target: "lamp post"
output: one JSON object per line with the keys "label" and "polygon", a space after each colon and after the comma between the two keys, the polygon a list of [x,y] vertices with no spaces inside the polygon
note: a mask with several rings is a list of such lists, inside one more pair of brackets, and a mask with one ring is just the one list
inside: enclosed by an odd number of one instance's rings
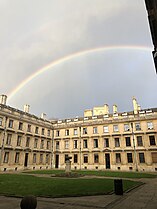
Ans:
{"label": "lamp post", "polygon": [[134,132],[133,127],[133,123],[131,122],[132,133],[133,143],[134,155],[134,159],[136,171],[138,171],[137,157],[136,149],[135,144]]}

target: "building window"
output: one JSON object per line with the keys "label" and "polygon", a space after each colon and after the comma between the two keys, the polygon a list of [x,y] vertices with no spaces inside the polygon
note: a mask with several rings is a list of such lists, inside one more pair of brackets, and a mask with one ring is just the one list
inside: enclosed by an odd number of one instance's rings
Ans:
{"label": "building window", "polygon": [[98,139],[94,139],[94,148],[98,148]]}
{"label": "building window", "polygon": [[0,126],[2,126],[2,123],[3,119],[4,118],[0,117]]}
{"label": "building window", "polygon": [[42,135],[44,135],[45,130],[46,129],[42,128]]}
{"label": "building window", "polygon": [[130,129],[129,124],[124,124],[124,130],[125,132],[130,131]]}
{"label": "building window", "polygon": [[38,144],[38,139],[36,137],[34,140],[34,148],[37,148]]}
{"label": "building window", "polygon": [[34,153],[33,156],[33,163],[36,163],[36,153]]}
{"label": "building window", "polygon": [[9,128],[13,128],[13,120],[9,120],[8,128],[9,126]]}
{"label": "building window", "polygon": [[104,138],[104,147],[109,147],[109,138]]}
{"label": "building window", "polygon": [[99,163],[99,158],[98,154],[94,154],[94,163]]}
{"label": "building window", "polygon": [[6,145],[11,145],[12,134],[8,134],[7,136]]}
{"label": "building window", "polygon": [[139,153],[139,159],[140,163],[145,163],[145,160],[144,153]]}
{"label": "building window", "polygon": [[131,146],[131,141],[130,137],[125,137],[126,142],[126,146]]}
{"label": "building window", "polygon": [[83,134],[87,134],[87,128],[83,128]]}
{"label": "building window", "polygon": [[4,157],[4,161],[2,162],[7,163],[8,163],[9,159],[9,152],[5,152]]}
{"label": "building window", "polygon": [[31,125],[29,124],[28,123],[27,132],[31,132]]}
{"label": "building window", "polygon": [[19,163],[19,157],[20,153],[18,152],[16,152],[15,157],[15,163]]}
{"label": "building window", "polygon": [[142,136],[137,136],[137,146],[143,146],[143,143]]}
{"label": "building window", "polygon": [[48,154],[46,154],[46,163],[49,164],[50,159],[50,155]]}
{"label": "building window", "polygon": [[50,130],[47,130],[47,136],[50,136]]}
{"label": "building window", "polygon": [[59,150],[59,141],[56,141],[56,150]]}
{"label": "building window", "polygon": [[43,154],[40,154],[40,163],[43,163]]}
{"label": "building window", "polygon": [[150,136],[149,137],[150,145],[156,145],[155,138],[155,137],[156,136],[152,135]]}
{"label": "building window", "polygon": [[104,126],[103,129],[104,133],[108,133],[109,131],[108,126]]}
{"label": "building window", "polygon": [[21,142],[22,136],[18,135],[17,138],[17,146],[21,146]]}
{"label": "building window", "polygon": [[40,149],[44,149],[44,140],[43,139],[41,140]]}
{"label": "building window", "polygon": [[35,133],[38,134],[39,132],[39,127],[36,127],[35,129]]}
{"label": "building window", "polygon": [[97,127],[93,127],[93,134],[97,134],[98,132],[98,131]]}
{"label": "building window", "polygon": [[23,126],[23,123],[19,122],[19,130],[22,130]]}
{"label": "building window", "polygon": [[65,164],[67,160],[69,158],[68,154],[65,154]]}
{"label": "building window", "polygon": [[128,163],[133,163],[132,153],[127,153],[127,157]]}
{"label": "building window", "polygon": [[88,148],[88,146],[87,139],[83,140],[83,148]]}
{"label": "building window", "polygon": [[60,131],[58,129],[56,132],[56,137],[59,137],[60,135]]}
{"label": "building window", "polygon": [[113,125],[113,130],[114,132],[118,132],[118,125]]}
{"label": "building window", "polygon": [[65,135],[68,136],[69,136],[69,129],[65,130]]}
{"label": "building window", "polygon": [[135,123],[135,129],[137,130],[141,130],[141,127],[140,123]]}
{"label": "building window", "polygon": [[152,157],[152,163],[157,163],[157,152],[153,152],[151,153]]}
{"label": "building window", "polygon": [[30,137],[27,137],[26,140],[26,147],[29,147],[30,139]]}
{"label": "building window", "polygon": [[74,163],[77,163],[78,161],[78,155],[76,154],[74,154]]}
{"label": "building window", "polygon": [[68,149],[69,147],[69,141],[65,141],[65,149]]}
{"label": "building window", "polygon": [[88,163],[88,155],[86,154],[84,154],[84,163]]}
{"label": "building window", "polygon": [[154,129],[153,128],[153,123],[151,122],[147,122],[147,126],[148,130]]}
{"label": "building window", "polygon": [[121,154],[120,153],[116,153],[116,163],[121,163]]}
{"label": "building window", "polygon": [[77,149],[77,140],[74,140],[74,149]]}
{"label": "building window", "polygon": [[119,138],[115,138],[115,147],[120,147],[120,142]]}
{"label": "building window", "polygon": [[47,149],[50,149],[50,141],[47,141]]}
{"label": "building window", "polygon": [[74,135],[78,135],[78,130],[76,129],[74,129]]}

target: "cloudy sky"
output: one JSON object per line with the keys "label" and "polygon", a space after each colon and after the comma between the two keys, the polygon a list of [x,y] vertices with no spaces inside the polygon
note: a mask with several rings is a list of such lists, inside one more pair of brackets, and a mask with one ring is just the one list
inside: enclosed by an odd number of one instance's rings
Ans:
{"label": "cloudy sky", "polygon": [[[48,118],[66,118],[83,115],[83,111],[94,106],[101,106],[106,103],[109,104],[112,113],[112,104],[118,104],[118,111],[127,111],[132,110],[132,97],[135,96],[142,108],[157,107],[157,98],[156,94],[157,84],[157,79],[151,53],[153,47],[148,23],[144,0],[70,0],[8,0],[0,0],[0,74],[0,94],[7,94],[8,96],[25,80],[34,73],[57,60],[61,60],[58,64],[50,68],[46,71],[35,77],[14,94],[8,101],[8,105],[22,109],[24,104],[28,103],[31,107],[30,112],[39,116],[42,112],[46,113]],[[92,53],[83,53],[79,56],[72,56],[74,53],[87,51],[91,49]],[[63,57],[71,57],[64,61],[62,59]],[[105,50],[95,50],[101,47]]]}

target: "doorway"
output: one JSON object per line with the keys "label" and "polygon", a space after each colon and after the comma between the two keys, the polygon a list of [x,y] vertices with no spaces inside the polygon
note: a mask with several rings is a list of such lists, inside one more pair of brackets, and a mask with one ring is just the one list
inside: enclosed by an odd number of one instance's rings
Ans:
{"label": "doorway", "polygon": [[28,153],[25,153],[25,156],[24,167],[27,167],[28,165]]}
{"label": "doorway", "polygon": [[56,155],[55,160],[55,168],[59,168],[59,155]]}
{"label": "doorway", "polygon": [[106,169],[110,169],[110,155],[111,154],[107,153],[105,154],[106,168]]}

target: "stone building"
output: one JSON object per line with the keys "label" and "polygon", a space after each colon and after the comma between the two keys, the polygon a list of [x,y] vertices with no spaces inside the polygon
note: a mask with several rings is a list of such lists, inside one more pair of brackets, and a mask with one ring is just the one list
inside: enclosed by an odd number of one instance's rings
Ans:
{"label": "stone building", "polygon": [[21,111],[6,105],[6,101],[7,97],[5,95],[1,95],[0,98],[0,171],[11,170],[36,169],[48,169],[52,167],[52,122],[48,121],[49,120],[44,119],[44,114],[39,118],[29,113],[29,105],[24,105],[24,111]]}
{"label": "stone building", "polygon": [[93,108],[93,110],[85,110],[84,117],[56,121],[58,122],[53,125],[54,129],[54,148],[53,152],[55,165],[55,168],[65,169],[65,158],[68,156],[72,157],[72,169],[101,169],[124,170],[153,171],[157,171],[157,109],[153,108],[153,109],[142,110],[134,97],[133,99],[133,104],[134,110],[131,112],[118,113],[117,106],[113,105],[113,113],[109,114],[109,108],[106,104],[102,107]]}
{"label": "stone building", "polygon": [[65,169],[65,161],[67,157],[72,157],[71,162],[72,169],[99,169],[103,170],[107,169],[116,170],[120,170],[157,171],[157,108],[147,109],[142,110],[134,97],[133,100],[133,111],[127,112],[119,113],[116,105],[113,105],[113,110],[110,114],[109,107],[106,103],[103,107],[95,107],[91,110],[84,110],[84,117],[79,117],[68,119],[52,121],[45,119],[43,114],[40,118],[29,113],[29,105],[24,105],[24,111],[21,111],[6,105],[6,96],[2,95],[0,98],[0,171],[11,170],[36,169],[48,169],[52,168],[59,169]]}

